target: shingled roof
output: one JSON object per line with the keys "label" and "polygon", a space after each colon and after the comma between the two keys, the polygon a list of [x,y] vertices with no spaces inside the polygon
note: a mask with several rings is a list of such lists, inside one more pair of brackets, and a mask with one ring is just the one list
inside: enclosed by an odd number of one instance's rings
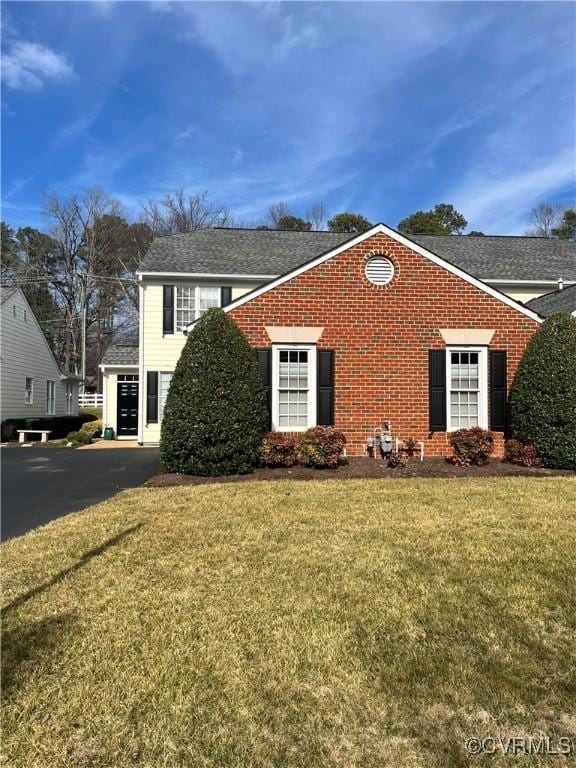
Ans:
{"label": "shingled roof", "polygon": [[187,233],[158,238],[154,240],[143,261],[140,272],[183,272],[204,274],[276,276],[287,272],[354,237],[356,235],[327,232],[311,232],[217,228],[197,230]]}
{"label": "shingled roof", "polygon": [[576,313],[576,285],[554,291],[526,302],[526,306],[537,312],[545,318],[557,312],[565,311],[572,313]]}
{"label": "shingled roof", "polygon": [[[284,274],[354,238],[354,234],[326,232],[304,232],[224,228],[217,228],[158,238],[154,240],[142,263],[140,272],[164,272],[200,274],[277,276]],[[482,280],[526,280],[545,281],[563,279],[569,282],[576,281],[576,244],[565,240],[512,236],[443,236],[419,235],[410,239],[472,275]]]}
{"label": "shingled roof", "polygon": [[576,280],[576,243],[565,240],[536,237],[512,236],[443,236],[419,235],[411,238],[417,243],[467,272],[483,280],[530,280],[543,281],[563,279],[571,282]]}
{"label": "shingled roof", "polygon": [[121,342],[117,342],[109,346],[103,356],[100,365],[116,366],[123,365],[129,366],[134,365],[138,365],[139,359],[139,349],[137,340],[128,340]]}

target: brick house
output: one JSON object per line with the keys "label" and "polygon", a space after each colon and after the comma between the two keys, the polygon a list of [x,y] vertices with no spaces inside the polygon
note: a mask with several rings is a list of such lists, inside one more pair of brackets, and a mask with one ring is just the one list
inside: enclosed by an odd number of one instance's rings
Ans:
{"label": "brick house", "polygon": [[349,455],[364,453],[367,438],[386,420],[392,421],[394,434],[425,441],[426,456],[446,454],[448,431],[477,424],[495,431],[500,449],[507,422],[507,394],[526,343],[543,319],[538,313],[521,303],[554,288],[561,277],[567,285],[576,283],[576,245],[541,238],[427,237],[410,238],[379,224],[362,235],[316,232],[264,232],[252,230],[207,230],[155,240],[140,270],[140,334],[138,348],[110,348],[102,362],[106,391],[104,420],[120,434],[146,444],[158,442],[163,408],[171,377],[188,331],[209,306],[223,306],[244,333],[257,353],[269,400],[272,428],[296,433],[316,424],[332,424],[346,433]]}

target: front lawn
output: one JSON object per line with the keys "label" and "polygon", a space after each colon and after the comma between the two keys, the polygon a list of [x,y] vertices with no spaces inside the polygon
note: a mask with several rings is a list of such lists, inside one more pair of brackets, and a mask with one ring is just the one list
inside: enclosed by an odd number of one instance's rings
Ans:
{"label": "front lawn", "polygon": [[446,768],[450,766],[567,766],[563,756],[466,757],[466,737],[549,735],[575,737],[576,478],[506,479],[242,483],[129,491],[86,512],[70,516],[3,546],[4,588],[3,654],[4,764],[20,768],[229,767]]}

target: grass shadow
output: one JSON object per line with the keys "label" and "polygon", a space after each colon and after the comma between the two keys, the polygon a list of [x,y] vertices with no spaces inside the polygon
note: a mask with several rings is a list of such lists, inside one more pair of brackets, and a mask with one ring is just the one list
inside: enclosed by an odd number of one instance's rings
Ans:
{"label": "grass shadow", "polygon": [[2,695],[5,703],[9,697],[9,693],[18,682],[22,683],[26,678],[26,669],[31,674],[37,674],[40,668],[50,667],[55,659],[55,653],[64,643],[71,633],[76,622],[76,615],[72,613],[65,613],[50,616],[40,620],[28,623],[16,622],[10,626],[3,622],[2,637]]}
{"label": "grass shadow", "polygon": [[60,582],[67,576],[83,567],[95,557],[101,554],[111,547],[118,543],[126,537],[139,530],[143,527],[143,523],[137,523],[105,541],[101,544],[94,548],[89,550],[82,555],[77,562],[67,568],[62,570],[49,580],[20,595],[4,606],[0,611],[0,619],[4,619],[9,612],[22,605],[32,598],[38,596],[51,587]]}

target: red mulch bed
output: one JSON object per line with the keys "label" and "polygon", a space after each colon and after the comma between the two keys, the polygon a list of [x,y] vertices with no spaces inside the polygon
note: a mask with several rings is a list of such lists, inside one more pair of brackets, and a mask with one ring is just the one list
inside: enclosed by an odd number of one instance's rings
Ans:
{"label": "red mulch bed", "polygon": [[417,459],[411,459],[406,468],[389,469],[382,460],[363,457],[349,458],[349,463],[332,470],[328,469],[320,470],[297,466],[289,468],[258,468],[253,474],[212,477],[204,477],[191,475],[163,474],[156,475],[146,482],[145,486],[160,487],[214,483],[234,483],[250,481],[293,480],[365,479],[430,478],[474,478],[524,476],[525,477],[576,476],[573,471],[522,467],[494,459],[484,466],[458,467],[442,458],[430,458],[421,462]]}

